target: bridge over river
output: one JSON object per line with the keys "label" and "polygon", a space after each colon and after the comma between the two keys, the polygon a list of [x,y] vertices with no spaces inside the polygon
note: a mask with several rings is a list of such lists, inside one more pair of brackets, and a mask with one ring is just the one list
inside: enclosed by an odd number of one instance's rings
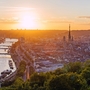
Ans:
{"label": "bridge over river", "polygon": [[11,47],[0,47],[0,49],[4,49],[5,50]]}
{"label": "bridge over river", "polygon": [[[16,71],[16,67],[12,59],[10,54],[8,52],[9,48],[13,45],[12,44],[19,40],[15,39],[12,39],[6,38],[4,42],[0,44],[0,75],[1,77],[1,72],[5,71],[6,70],[12,70],[12,72]],[[10,68],[9,63],[8,65],[9,60],[11,60],[13,64],[13,69]]]}

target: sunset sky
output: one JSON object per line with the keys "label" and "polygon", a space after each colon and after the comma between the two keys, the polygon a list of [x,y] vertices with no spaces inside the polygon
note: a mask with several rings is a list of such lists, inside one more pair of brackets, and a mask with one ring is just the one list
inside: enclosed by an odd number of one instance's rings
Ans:
{"label": "sunset sky", "polygon": [[55,30],[59,29],[60,30],[66,30],[68,29],[68,25],[71,24],[71,29],[74,30],[86,29],[90,29],[90,0],[0,0],[0,29],[45,29],[51,29]]}

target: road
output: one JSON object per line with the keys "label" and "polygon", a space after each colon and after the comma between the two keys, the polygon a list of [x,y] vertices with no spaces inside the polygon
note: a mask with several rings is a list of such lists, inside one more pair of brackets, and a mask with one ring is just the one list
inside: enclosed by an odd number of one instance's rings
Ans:
{"label": "road", "polygon": [[[29,59],[25,56],[24,52],[27,52],[23,47],[24,53],[23,51],[22,53],[20,49],[18,45],[15,50],[18,56],[18,63],[20,63],[22,59],[23,60],[26,62],[26,69],[22,78],[23,78],[24,82],[25,81],[28,79],[30,79],[30,73],[29,75],[30,71],[29,68],[30,70],[30,66],[33,66]],[[30,65],[27,64],[30,63]],[[28,53],[28,54],[29,54],[30,53]]]}

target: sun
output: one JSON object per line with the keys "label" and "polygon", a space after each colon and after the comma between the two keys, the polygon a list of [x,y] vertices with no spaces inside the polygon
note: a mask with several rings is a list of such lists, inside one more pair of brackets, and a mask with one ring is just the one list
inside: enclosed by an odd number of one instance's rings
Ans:
{"label": "sun", "polygon": [[35,29],[37,25],[36,20],[36,16],[30,13],[24,13],[21,15],[20,26],[22,29]]}

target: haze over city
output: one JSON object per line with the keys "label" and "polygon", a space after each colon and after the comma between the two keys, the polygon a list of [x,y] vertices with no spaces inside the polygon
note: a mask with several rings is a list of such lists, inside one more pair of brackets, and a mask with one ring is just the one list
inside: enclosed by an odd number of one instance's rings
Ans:
{"label": "haze over city", "polygon": [[83,30],[90,29],[90,4],[89,6],[90,0],[0,0],[0,28],[1,30],[16,29],[40,29],[47,30],[45,29],[54,30],[66,30],[68,29],[68,25],[71,24],[72,31],[73,30]]}

